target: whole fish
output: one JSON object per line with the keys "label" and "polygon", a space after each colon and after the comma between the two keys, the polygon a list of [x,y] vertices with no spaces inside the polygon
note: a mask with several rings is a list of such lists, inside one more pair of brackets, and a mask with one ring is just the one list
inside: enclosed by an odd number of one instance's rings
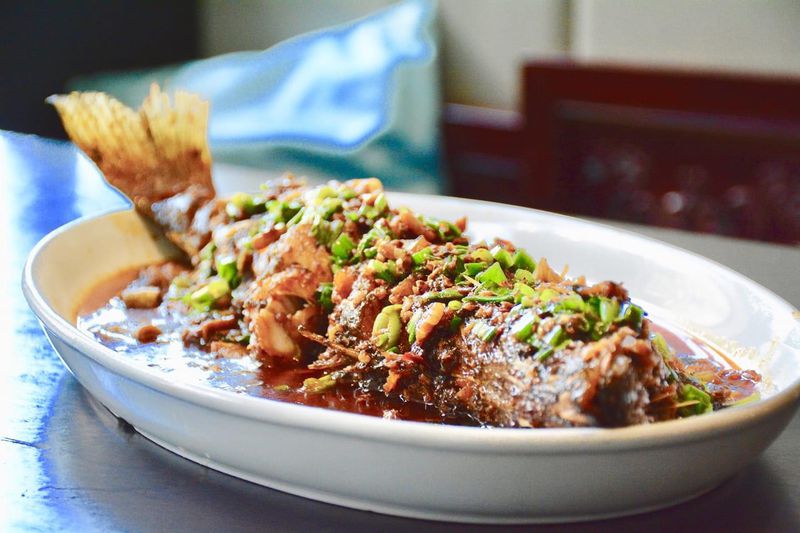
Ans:
{"label": "whole fish", "polygon": [[[250,353],[264,362],[279,360],[314,370],[318,375],[305,381],[302,392],[313,395],[344,388],[435,408],[447,419],[492,426],[525,427],[626,426],[703,413],[737,399],[734,389],[719,385],[723,371],[705,372],[704,381],[693,377],[660,336],[653,334],[644,312],[618,283],[570,279],[506,241],[470,243],[464,234],[467,220],[445,221],[390,207],[380,181],[374,178],[335,182],[311,188],[290,176],[265,184],[259,193],[216,198],[211,178],[211,158],[206,139],[208,106],[197,96],[177,92],[173,103],[155,84],[138,113],[102,93],[80,93],[51,97],[71,138],[96,163],[109,182],[130,197],[139,211],[154,219],[191,260],[192,269],[184,272],[171,266],[147,268],[123,296],[128,307],[160,307],[189,316],[182,340],[227,357]],[[136,337],[146,343],[158,338],[157,331],[150,329]]]}

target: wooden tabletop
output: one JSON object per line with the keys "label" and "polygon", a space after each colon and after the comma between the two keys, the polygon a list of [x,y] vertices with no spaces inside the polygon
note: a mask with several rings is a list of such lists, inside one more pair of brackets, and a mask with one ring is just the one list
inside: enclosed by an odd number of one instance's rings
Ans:
{"label": "wooden tabletop", "polygon": [[[0,131],[0,304],[0,348],[3,362],[0,383],[0,529],[168,531],[199,530],[432,530],[491,530],[489,526],[467,526],[390,517],[323,504],[248,483],[182,459],[145,439],[91,398],[65,369],[46,339],[20,291],[20,275],[29,250],[48,232],[77,217],[128,205],[118,194],[103,185],[95,169],[67,143]],[[752,464],[744,465],[740,473],[717,489],[692,501],[657,512],[594,523],[542,526],[546,530],[582,531],[701,530],[708,531],[800,531],[800,416],[796,415],[781,437]],[[622,226],[705,255],[748,276],[800,308],[800,249],[627,225]]]}

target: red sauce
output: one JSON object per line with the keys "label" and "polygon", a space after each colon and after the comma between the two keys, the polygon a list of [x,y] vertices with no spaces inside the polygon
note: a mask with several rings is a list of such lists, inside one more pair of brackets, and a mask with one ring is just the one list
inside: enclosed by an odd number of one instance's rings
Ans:
{"label": "red sauce", "polygon": [[[101,282],[79,305],[76,322],[78,327],[92,335],[105,345],[131,358],[175,376],[180,375],[186,380],[204,382],[214,387],[280,401],[374,416],[439,423],[456,423],[460,425],[471,425],[472,421],[463,417],[446,416],[432,407],[344,387],[338,387],[319,393],[307,393],[302,390],[304,379],[321,377],[324,372],[274,361],[257,362],[252,357],[232,358],[217,357],[195,346],[187,346],[181,341],[180,330],[186,326],[184,318],[165,313],[163,309],[128,309],[116,295],[138,276],[139,269],[131,269],[119,273]],[[141,325],[153,323],[162,330],[161,338],[164,342],[142,344],[133,339],[133,334]]]}
{"label": "red sauce", "polygon": [[[147,365],[190,381],[203,382],[215,387],[279,401],[368,415],[429,422],[474,425],[474,421],[463,417],[448,416],[434,408],[348,387],[336,387],[320,393],[308,393],[303,390],[303,381],[308,378],[319,378],[324,372],[273,361],[258,362],[249,356],[238,358],[217,357],[193,345],[183,345],[180,332],[187,326],[186,317],[168,314],[162,309],[128,309],[116,295],[138,276],[139,269],[131,269],[119,273],[101,282],[78,307],[77,326],[111,348]],[[651,330],[661,334],[676,352],[676,356],[689,373],[717,375],[706,387],[725,387],[731,390],[731,401],[751,396],[759,380],[758,375],[740,371],[733,362],[699,338],[662,323],[651,323]],[[157,324],[163,333],[159,342],[143,344],[133,339],[133,334],[141,325]]]}

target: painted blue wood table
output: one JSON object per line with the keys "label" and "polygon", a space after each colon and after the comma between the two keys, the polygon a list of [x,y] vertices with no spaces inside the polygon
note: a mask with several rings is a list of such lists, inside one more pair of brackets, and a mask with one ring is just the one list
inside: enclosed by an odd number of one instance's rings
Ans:
{"label": "painted blue wood table", "polygon": [[[310,501],[232,478],[177,457],[140,436],[94,401],[66,370],[45,338],[21,294],[20,275],[29,250],[46,233],[75,218],[128,205],[127,201],[103,184],[95,168],[68,143],[0,131],[0,389],[0,530],[12,529],[127,530],[333,530],[478,530],[491,528],[418,521],[356,511]],[[725,484],[701,498],[659,512],[601,522],[542,528],[573,531],[629,531],[682,529],[799,531],[800,527],[800,417],[795,417],[786,432],[758,459]],[[626,227],[704,254],[748,275],[800,307],[800,249],[639,227]]]}

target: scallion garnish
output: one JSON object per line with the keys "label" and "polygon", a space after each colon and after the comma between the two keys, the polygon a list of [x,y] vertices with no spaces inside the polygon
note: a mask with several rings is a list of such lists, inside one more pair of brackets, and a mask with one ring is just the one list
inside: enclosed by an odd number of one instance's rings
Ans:
{"label": "scallion garnish", "polygon": [[188,304],[194,309],[198,311],[208,311],[213,307],[217,300],[230,293],[230,288],[226,280],[219,278],[211,279],[207,284],[192,292],[187,294],[183,301]]}
{"label": "scallion garnish", "polygon": [[325,283],[325,282],[320,284],[315,293],[316,299],[322,307],[326,313],[330,313],[333,309],[334,306],[332,300],[333,284],[329,282]]}
{"label": "scallion garnish", "polygon": [[406,330],[408,334],[408,339],[410,344],[414,344],[416,337],[416,326],[417,322],[421,319],[423,313],[423,309],[418,309],[412,316],[406,327]]}
{"label": "scallion garnish", "polygon": [[373,327],[372,336],[376,345],[383,349],[389,349],[396,346],[398,341],[402,326],[399,313],[402,305],[390,305],[383,308],[376,318]]}
{"label": "scallion garnish", "polygon": [[237,259],[232,256],[225,256],[223,257],[217,257],[216,262],[216,268],[218,275],[228,283],[231,288],[235,288],[240,283],[240,277],[237,266]]}
{"label": "scallion garnish", "polygon": [[342,233],[331,245],[331,252],[333,256],[339,259],[344,260],[348,259],[351,253],[356,246],[356,245],[346,233]]}
{"label": "scallion garnish", "polygon": [[475,276],[476,280],[482,283],[492,283],[498,285],[506,281],[507,279],[500,264],[498,263],[493,263],[490,267]]}
{"label": "scallion garnish", "polygon": [[522,282],[530,285],[535,283],[535,278],[532,272],[525,269],[517,269],[514,274],[515,279]]}
{"label": "scallion garnish", "polygon": [[527,314],[517,320],[511,330],[516,339],[523,342],[529,339],[533,333],[533,327],[539,318],[533,314]]}
{"label": "scallion garnish", "polygon": [[425,302],[440,301],[457,300],[462,298],[461,292],[454,288],[449,288],[441,291],[435,292],[429,292],[422,295],[422,300]]}
{"label": "scallion garnish", "polygon": [[522,269],[530,272],[534,271],[536,267],[536,263],[524,249],[518,249],[514,256],[513,261],[513,267],[516,269]]}
{"label": "scallion garnish", "polygon": [[463,301],[481,303],[510,302],[514,300],[514,295],[510,292],[499,294],[489,293],[491,294],[474,294],[463,298]]}
{"label": "scallion garnish", "polygon": [[619,302],[615,299],[601,298],[599,308],[599,315],[602,322],[609,324],[617,319],[620,309]]}
{"label": "scallion garnish", "polygon": [[489,342],[493,340],[497,334],[497,328],[493,326],[487,322],[483,321],[474,321],[471,332],[480,339],[485,342]]}
{"label": "scallion garnish", "polygon": [[569,340],[566,333],[563,328],[559,325],[557,325],[546,334],[542,339],[543,342],[555,348],[560,346],[563,343]]}
{"label": "scallion garnish", "polygon": [[713,407],[712,401],[710,395],[706,392],[690,384],[684,384],[680,390],[680,399],[678,413],[682,417],[697,415],[712,411]]}
{"label": "scallion garnish", "polygon": [[495,260],[494,259],[491,253],[488,249],[484,248],[479,248],[474,250],[469,254],[480,262],[484,263],[487,265]]}
{"label": "scallion garnish", "polygon": [[539,361],[543,361],[553,355],[555,351],[552,346],[546,346],[541,348],[535,353],[533,357]]}
{"label": "scallion garnish", "polygon": [[511,267],[513,263],[513,258],[511,254],[505,249],[499,245],[493,247],[490,252],[495,261],[497,261],[503,268],[507,269]]}
{"label": "scallion garnish", "polygon": [[474,263],[465,263],[464,266],[466,274],[473,277],[485,270],[488,266],[488,263],[484,262],[476,262]]}
{"label": "scallion garnish", "polygon": [[420,266],[426,263],[428,259],[432,256],[432,250],[428,247],[427,247],[412,254],[412,260],[416,266]]}

